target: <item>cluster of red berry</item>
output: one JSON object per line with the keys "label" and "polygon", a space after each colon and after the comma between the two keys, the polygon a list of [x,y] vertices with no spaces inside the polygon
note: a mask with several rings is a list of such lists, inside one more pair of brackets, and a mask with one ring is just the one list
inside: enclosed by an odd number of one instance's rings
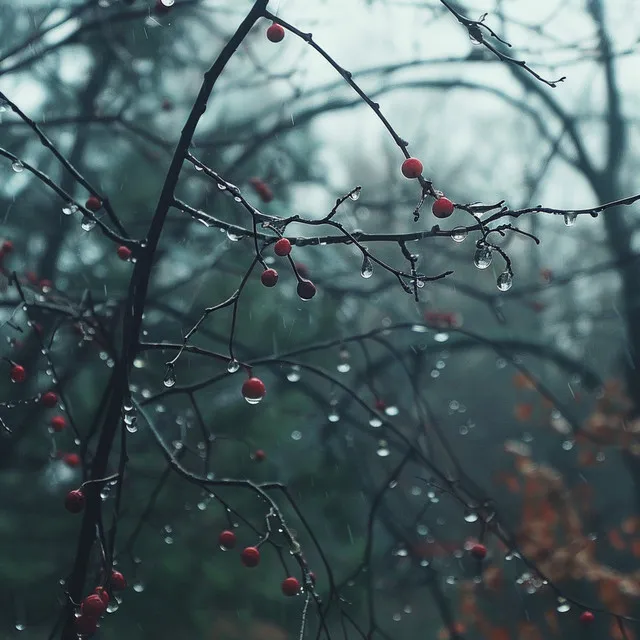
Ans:
{"label": "cluster of red berry", "polygon": [[97,586],[93,593],[84,598],[80,605],[79,612],[75,620],[76,629],[77,633],[83,636],[92,636],[97,630],[99,620],[106,610],[110,599],[109,591],[120,591],[125,589],[127,585],[126,581],[122,573],[116,570],[112,570],[108,585],[109,590],[102,586]]}
{"label": "cluster of red berry", "polygon": [[[259,549],[255,546],[244,547],[240,555],[241,562],[245,567],[254,568],[259,565],[261,558]],[[281,588],[284,595],[290,597],[297,595],[300,591],[301,587],[301,583],[297,578],[289,576],[282,581]],[[231,549],[235,548],[237,540],[235,533],[230,530],[223,530],[219,536],[219,544],[224,549]],[[315,576],[312,572],[309,577],[315,582]]]}

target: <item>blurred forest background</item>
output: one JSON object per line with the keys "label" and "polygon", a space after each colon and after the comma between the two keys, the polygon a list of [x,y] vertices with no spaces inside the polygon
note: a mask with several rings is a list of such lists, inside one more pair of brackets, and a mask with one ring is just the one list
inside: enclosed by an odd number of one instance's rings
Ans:
{"label": "blurred forest background", "polygon": [[[523,232],[492,233],[492,264],[476,266],[477,219],[460,207],[447,221],[433,218],[429,196],[414,222],[421,186],[401,175],[402,153],[375,113],[320,53],[289,30],[279,44],[264,35],[271,20],[258,19],[218,79],[189,150],[265,215],[306,219],[286,226],[296,268],[319,288],[312,301],[299,300],[291,264],[266,247],[263,258],[281,274],[276,287],[261,286],[259,265],[242,285],[239,302],[209,314],[189,344],[223,357],[183,351],[171,372],[166,365],[205,310],[232,297],[255,260],[254,232],[271,234],[206,169],[185,161],[175,197],[189,206],[170,208],[155,255],[140,337],[128,380],[131,393],[106,468],[111,481],[100,484],[101,522],[129,587],[113,595],[96,638],[131,640],[181,638],[271,640],[304,637],[526,639],[584,637],[636,639],[640,600],[640,287],[638,205],[612,207],[596,216],[570,213],[640,193],[639,13],[634,0],[483,0],[443,3],[438,0],[269,1],[268,10],[306,34],[348,72],[424,164],[424,176],[456,203],[505,203],[512,210],[540,205],[559,210],[498,218],[490,227],[509,223]],[[0,416],[0,638],[58,638],[83,518],[64,510],[65,495],[90,476],[105,409],[135,260],[119,260],[115,243],[81,207],[95,188],[133,240],[146,236],[178,141],[206,73],[252,7],[248,0],[26,0],[0,3],[0,140],[3,176],[0,186],[2,258]],[[408,274],[411,254],[421,275],[454,274],[405,291],[394,273],[369,261],[334,227],[314,225],[357,186],[332,217],[351,233],[369,234],[362,244],[382,262]],[[492,40],[497,51],[525,61],[544,81],[473,40],[457,15],[484,22],[514,47]],[[191,482],[168,465],[158,437],[185,469],[206,480],[236,479],[265,484],[289,528],[247,484]],[[264,381],[268,395],[255,407],[239,394],[246,373],[226,371],[231,354]],[[259,568],[243,567],[238,552],[267,534]],[[95,545],[83,597],[100,581],[100,547]],[[313,596],[288,533],[292,533],[317,581]],[[34,122],[85,180],[67,170],[34,129]],[[513,285],[503,292],[495,284],[506,265],[501,251],[512,261]],[[287,599],[280,588],[287,575],[299,578],[304,592]],[[217,539],[223,529],[235,529],[239,545],[224,552]],[[428,231],[437,223],[448,232],[402,243],[403,234]],[[74,200],[66,201],[30,169],[39,170]],[[13,363],[26,367],[26,381],[10,382]],[[120,234],[105,206],[95,216]],[[57,406],[45,407],[39,395],[53,389]]]}

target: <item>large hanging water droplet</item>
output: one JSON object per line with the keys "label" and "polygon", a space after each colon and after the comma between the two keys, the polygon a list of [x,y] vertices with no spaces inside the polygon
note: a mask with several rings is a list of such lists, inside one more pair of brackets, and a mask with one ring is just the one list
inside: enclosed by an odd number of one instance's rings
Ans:
{"label": "large hanging water droplet", "polygon": [[90,231],[96,226],[97,222],[96,220],[91,218],[87,216],[84,216],[81,222],[81,228],[85,231]]}
{"label": "large hanging water droplet", "polygon": [[378,428],[382,426],[383,422],[376,416],[372,416],[369,421],[369,425],[374,428]]}
{"label": "large hanging water droplet", "polygon": [[340,419],[339,415],[334,409],[328,416],[329,423],[330,422],[335,423],[339,421]]}
{"label": "large hanging water droplet", "polygon": [[358,200],[361,194],[361,188],[362,187],[358,186],[350,193],[349,198],[354,201]]}
{"label": "large hanging water droplet", "polygon": [[23,163],[19,160],[16,160],[16,161],[12,163],[12,168],[14,172],[19,173],[23,171],[24,171],[24,167]]}
{"label": "large hanging water droplet", "polygon": [[491,248],[486,245],[482,244],[477,247],[474,257],[474,263],[477,268],[483,270],[487,268],[491,265],[493,256]]}
{"label": "large hanging water droplet", "polygon": [[62,214],[68,216],[72,215],[78,211],[78,206],[72,203],[69,203],[62,208]]}
{"label": "large hanging water droplet", "polygon": [[237,360],[233,359],[231,359],[228,364],[227,367],[227,372],[231,374],[237,372],[240,368],[240,364]]}
{"label": "large hanging water droplet", "polygon": [[351,365],[347,362],[340,362],[336,367],[338,372],[343,373],[347,373],[351,370]]}
{"label": "large hanging water droplet", "polygon": [[466,511],[464,517],[465,522],[469,523],[473,523],[478,521],[479,517],[477,513],[473,511]]}
{"label": "large hanging water droplet", "polygon": [[454,242],[459,243],[463,242],[467,238],[468,233],[465,227],[459,226],[452,229],[451,237]]}
{"label": "large hanging water droplet", "polygon": [[294,382],[294,383],[299,381],[301,377],[300,371],[300,367],[297,365],[293,365],[290,370],[287,374],[287,380],[290,382]]}
{"label": "large hanging water droplet", "polygon": [[506,270],[498,276],[496,283],[497,287],[500,291],[508,291],[512,287],[513,281],[513,275],[510,271]]}
{"label": "large hanging water droplet", "polygon": [[388,446],[388,444],[386,440],[380,440],[378,443],[378,448],[376,452],[379,457],[388,457],[390,454],[390,450]]}
{"label": "large hanging water droplet", "polygon": [[169,388],[173,387],[176,383],[175,371],[173,365],[168,365],[165,374],[163,381],[165,387]]}
{"label": "large hanging water droplet", "polygon": [[363,259],[361,270],[361,276],[366,279],[370,278],[373,274],[373,265],[369,257],[370,256],[365,255]]}
{"label": "large hanging water droplet", "polygon": [[399,410],[397,406],[393,405],[388,405],[384,410],[385,414],[389,416],[396,416],[399,414]]}
{"label": "large hanging water droplet", "polygon": [[574,225],[577,217],[577,214],[573,212],[568,212],[563,215],[564,223],[564,224],[569,227]]}

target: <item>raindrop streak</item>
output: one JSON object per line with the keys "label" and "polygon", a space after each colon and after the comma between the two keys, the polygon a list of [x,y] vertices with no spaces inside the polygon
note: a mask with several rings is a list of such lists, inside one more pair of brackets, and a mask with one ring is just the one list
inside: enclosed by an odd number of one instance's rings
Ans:
{"label": "raindrop streak", "polygon": [[361,187],[358,186],[350,194],[349,197],[351,200],[356,201],[359,199],[361,192]]}
{"label": "raindrop streak", "polygon": [[481,245],[477,247],[474,257],[474,263],[477,268],[483,270],[487,268],[491,265],[493,256],[491,248],[485,245]]}
{"label": "raindrop streak", "polygon": [[501,291],[508,291],[512,287],[513,281],[513,276],[510,271],[506,270],[499,275],[496,282],[497,288]]}
{"label": "raindrop streak", "polygon": [[174,368],[172,365],[167,366],[167,367],[163,381],[165,387],[170,388],[176,384],[176,380]]}
{"label": "raindrop streak", "polygon": [[370,278],[373,274],[373,265],[369,257],[365,255],[362,263],[361,272],[361,276],[366,279]]}
{"label": "raindrop streak", "polygon": [[466,238],[468,234],[466,228],[462,227],[455,227],[452,231],[451,237],[454,242],[459,243],[463,242]]}
{"label": "raindrop streak", "polygon": [[577,214],[573,212],[568,212],[563,215],[564,220],[564,224],[569,227],[574,225],[577,217]]}

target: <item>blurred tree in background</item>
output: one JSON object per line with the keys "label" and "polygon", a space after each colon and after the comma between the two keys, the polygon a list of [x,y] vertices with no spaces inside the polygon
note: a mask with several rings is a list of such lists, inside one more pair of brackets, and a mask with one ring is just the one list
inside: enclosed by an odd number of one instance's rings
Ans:
{"label": "blurred tree in background", "polygon": [[640,598],[640,278],[637,248],[638,150],[637,70],[640,18],[631,1],[488,0],[483,7],[441,0],[329,0],[312,4],[290,0],[31,0],[0,5],[0,153],[3,163],[0,275],[3,346],[0,397],[0,625],[2,638],[195,638],[275,640],[294,637],[527,639],[586,637],[636,638]]}

